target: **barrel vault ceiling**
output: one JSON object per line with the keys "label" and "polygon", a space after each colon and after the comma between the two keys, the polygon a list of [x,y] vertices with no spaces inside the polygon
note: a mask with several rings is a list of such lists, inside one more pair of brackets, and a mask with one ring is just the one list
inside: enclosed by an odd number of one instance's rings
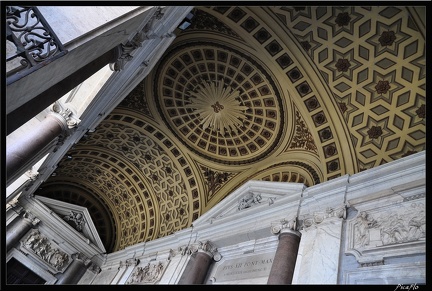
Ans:
{"label": "barrel vault ceiling", "polygon": [[304,183],[308,186],[375,167],[425,149],[425,87],[426,83],[425,32],[418,20],[407,7],[276,7],[219,7],[195,7],[191,26],[182,31],[176,31],[177,37],[153,70],[93,132],[86,135],[73,147],[59,164],[55,175],[46,181],[35,194],[87,207],[108,252],[120,250],[128,246],[166,236],[192,225],[195,220],[248,180]]}

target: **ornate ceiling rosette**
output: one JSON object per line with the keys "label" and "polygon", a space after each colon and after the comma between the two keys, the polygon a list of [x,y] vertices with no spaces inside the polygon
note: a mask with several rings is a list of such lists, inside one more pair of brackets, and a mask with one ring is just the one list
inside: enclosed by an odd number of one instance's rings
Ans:
{"label": "ornate ceiling rosette", "polygon": [[285,118],[279,93],[271,77],[259,63],[238,50],[224,45],[211,42],[201,43],[190,42],[179,46],[167,53],[160,63],[154,81],[154,95],[157,107],[165,123],[179,140],[193,152],[209,160],[224,164],[237,165],[257,162],[271,154],[275,149],[281,137]]}

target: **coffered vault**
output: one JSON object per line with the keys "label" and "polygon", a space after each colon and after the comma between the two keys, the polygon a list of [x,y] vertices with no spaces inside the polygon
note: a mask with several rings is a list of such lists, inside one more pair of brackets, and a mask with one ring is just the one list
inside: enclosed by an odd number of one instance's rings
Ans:
{"label": "coffered vault", "polygon": [[55,175],[48,179],[35,194],[87,207],[108,253],[137,243],[163,237],[192,225],[193,221],[249,180],[258,180],[303,183],[308,186],[375,167],[425,149],[425,88],[426,72],[424,24],[411,7],[331,7],[327,6],[309,7],[216,7],[195,7],[192,23],[187,29],[176,31],[177,37],[150,74],[97,127],[72,148],[59,164]]}

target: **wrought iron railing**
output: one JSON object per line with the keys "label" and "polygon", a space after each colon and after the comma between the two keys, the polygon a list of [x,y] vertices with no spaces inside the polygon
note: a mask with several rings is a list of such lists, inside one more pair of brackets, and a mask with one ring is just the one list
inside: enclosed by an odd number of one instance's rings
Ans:
{"label": "wrought iron railing", "polygon": [[60,41],[37,8],[33,6],[6,6],[6,69],[7,85],[12,83],[35,71],[67,53]]}

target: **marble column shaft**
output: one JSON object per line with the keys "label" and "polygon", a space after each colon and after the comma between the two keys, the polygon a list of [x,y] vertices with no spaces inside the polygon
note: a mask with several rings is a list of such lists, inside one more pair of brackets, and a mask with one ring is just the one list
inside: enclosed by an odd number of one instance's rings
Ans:
{"label": "marble column shaft", "polygon": [[183,284],[186,285],[199,284],[203,284],[205,280],[208,271],[213,258],[209,253],[201,250],[193,254],[192,254],[186,267],[178,283],[179,285]]}
{"label": "marble column shaft", "polygon": [[283,229],[279,235],[279,240],[278,245],[270,272],[269,277],[267,283],[269,285],[290,285],[292,282],[293,275],[298,252],[301,234],[295,230]]}

